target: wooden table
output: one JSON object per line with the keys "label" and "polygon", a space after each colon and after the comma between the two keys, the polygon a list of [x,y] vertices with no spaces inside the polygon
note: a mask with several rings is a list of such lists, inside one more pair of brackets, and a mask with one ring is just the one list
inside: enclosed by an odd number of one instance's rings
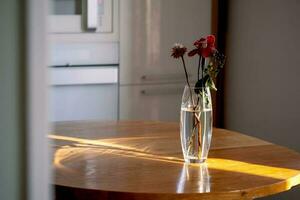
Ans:
{"label": "wooden table", "polygon": [[203,200],[252,199],[278,193],[287,190],[300,183],[300,155],[292,150],[255,138],[231,131],[220,129],[214,129],[213,134],[212,147],[206,164],[184,164],[181,151],[179,132],[179,127],[177,123],[148,122],[140,121],[118,121],[116,122],[74,122],[56,123],[54,132],[49,136],[53,141],[54,148],[53,165],[55,174],[54,183],[56,187],[56,199],[85,199],[94,200],[102,199],[125,200],[134,199],[153,200],[158,199],[162,200],[171,199],[199,199]]}

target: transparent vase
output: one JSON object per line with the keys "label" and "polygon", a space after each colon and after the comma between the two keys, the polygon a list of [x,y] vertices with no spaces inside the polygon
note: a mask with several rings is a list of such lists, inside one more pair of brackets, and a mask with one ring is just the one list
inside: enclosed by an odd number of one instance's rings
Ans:
{"label": "transparent vase", "polygon": [[203,163],[207,158],[210,147],[211,140],[212,136],[212,122],[213,118],[212,113],[212,105],[210,89],[207,87],[198,87],[200,88],[185,86],[182,98],[181,110],[180,123],[180,128],[181,144],[184,158],[185,162],[190,163]]}
{"label": "transparent vase", "polygon": [[191,188],[195,189],[198,193],[207,193],[211,192],[211,187],[210,176],[208,167],[206,163],[200,164],[200,165],[196,167],[187,163],[184,163],[180,174],[179,179],[177,182],[176,192],[179,193],[186,193]]}

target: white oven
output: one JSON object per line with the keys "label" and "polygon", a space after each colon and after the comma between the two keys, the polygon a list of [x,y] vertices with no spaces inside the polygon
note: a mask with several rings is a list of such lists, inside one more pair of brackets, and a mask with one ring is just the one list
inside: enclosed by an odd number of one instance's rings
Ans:
{"label": "white oven", "polygon": [[119,15],[118,8],[119,0],[50,0],[52,7],[49,18],[50,58],[49,56],[50,76],[50,117],[51,121],[90,120],[114,120],[118,118],[118,84],[119,62],[119,30],[118,19]]}

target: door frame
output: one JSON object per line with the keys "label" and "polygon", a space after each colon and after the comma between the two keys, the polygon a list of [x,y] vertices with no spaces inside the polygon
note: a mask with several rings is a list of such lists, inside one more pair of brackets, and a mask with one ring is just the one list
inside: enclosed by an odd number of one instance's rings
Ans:
{"label": "door frame", "polygon": [[49,130],[48,119],[48,113],[47,109],[48,105],[48,82],[47,57],[48,53],[47,46],[47,26],[48,4],[48,0],[26,0],[25,11],[25,47],[24,49],[26,69],[26,129],[26,146],[27,154],[26,159],[27,179],[27,199],[34,200],[46,200],[50,199],[50,160],[49,149],[50,147],[47,136]]}

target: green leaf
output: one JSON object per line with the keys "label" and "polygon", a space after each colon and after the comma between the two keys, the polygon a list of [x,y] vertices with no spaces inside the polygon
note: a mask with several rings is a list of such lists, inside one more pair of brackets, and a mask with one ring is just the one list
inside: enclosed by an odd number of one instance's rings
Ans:
{"label": "green leaf", "polygon": [[207,80],[207,85],[212,89],[216,91],[217,91],[217,89],[213,80],[210,76],[208,82]]}
{"label": "green leaf", "polygon": [[198,94],[200,93],[200,88],[208,86],[207,85],[207,81],[210,77],[211,76],[208,75],[204,76],[204,78],[197,81],[195,85],[195,93]]}

